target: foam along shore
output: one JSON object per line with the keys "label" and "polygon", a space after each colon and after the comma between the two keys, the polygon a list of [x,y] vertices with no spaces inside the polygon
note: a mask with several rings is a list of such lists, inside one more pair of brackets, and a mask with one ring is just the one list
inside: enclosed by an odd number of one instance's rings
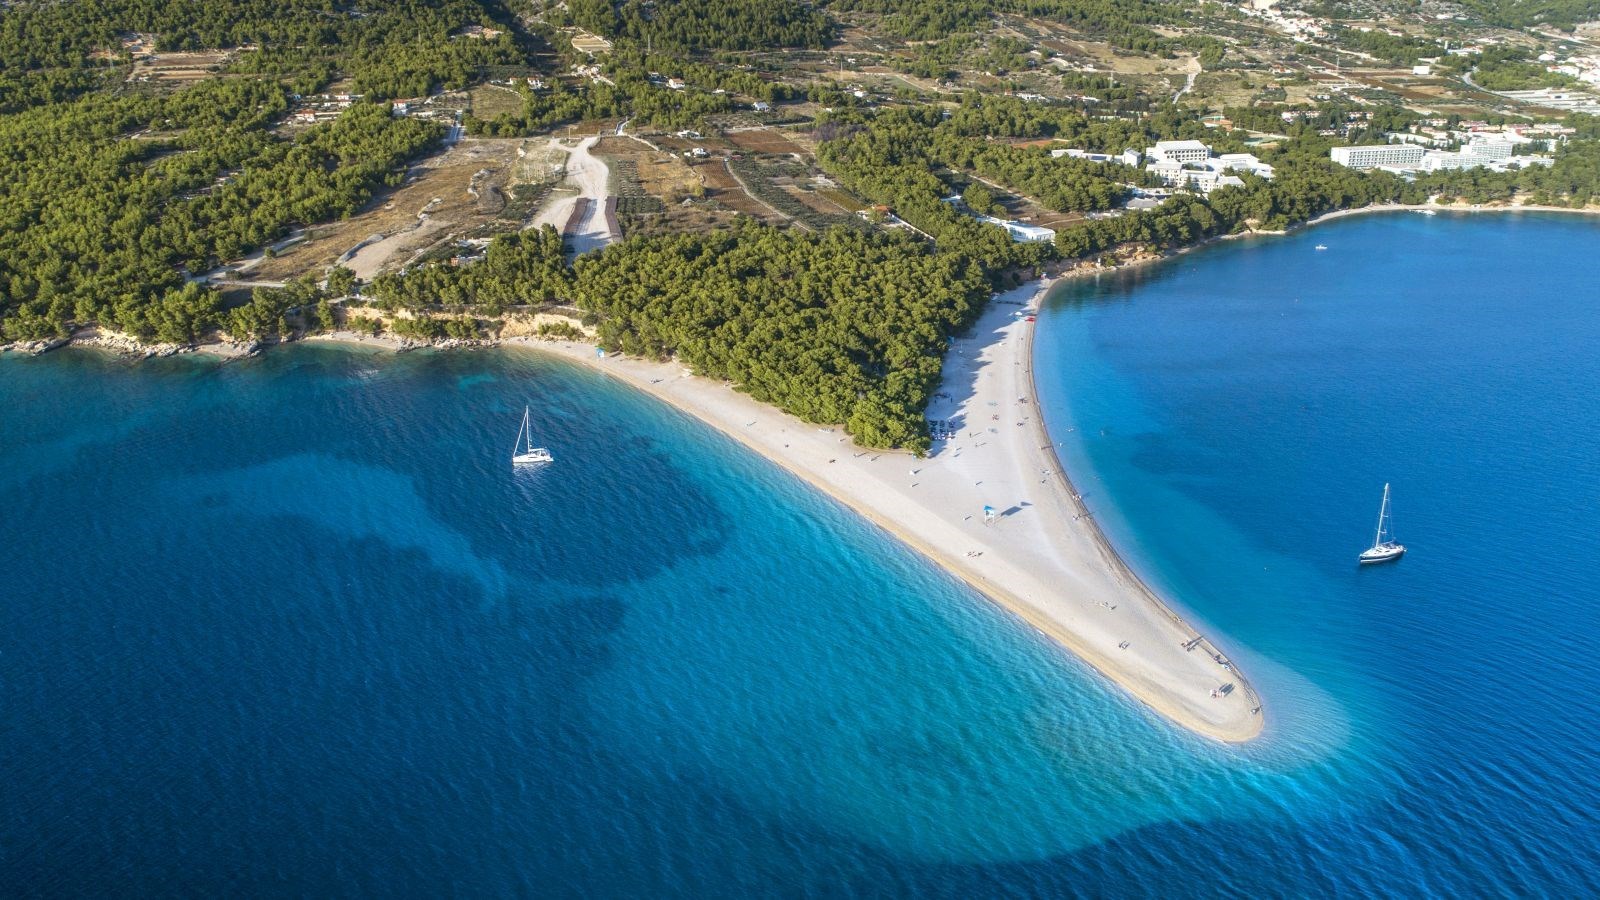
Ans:
{"label": "foam along shore", "polygon": [[[858,448],[841,428],[819,428],[758,402],[720,382],[691,375],[680,365],[596,354],[592,345],[531,342],[525,344],[595,368],[653,395],[732,436],[872,520],[1070,650],[1141,701],[1174,722],[1204,736],[1228,742],[1245,742],[1262,732],[1264,716],[1259,699],[1233,664],[1148,589],[1118,557],[1065,477],[1039,413],[1032,380],[1033,315],[1049,284],[1033,283],[994,299],[970,335],[954,342],[946,359],[942,388],[929,410],[930,419],[951,423],[952,437],[937,441],[929,458]],[[995,520],[986,523],[984,507],[994,508]]]}

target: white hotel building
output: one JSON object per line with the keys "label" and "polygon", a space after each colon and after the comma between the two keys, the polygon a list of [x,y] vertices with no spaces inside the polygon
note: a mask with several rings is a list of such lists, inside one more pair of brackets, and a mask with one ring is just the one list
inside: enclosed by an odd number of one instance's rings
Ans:
{"label": "white hotel building", "polygon": [[1524,168],[1535,165],[1551,166],[1553,159],[1547,156],[1514,156],[1515,145],[1508,140],[1475,137],[1455,152],[1432,150],[1409,144],[1373,145],[1334,148],[1329,152],[1333,161],[1354,169],[1381,168],[1399,172],[1434,171],[1485,167],[1495,171],[1504,171],[1513,166]]}
{"label": "white hotel building", "polygon": [[1178,140],[1176,141],[1158,141],[1154,147],[1145,150],[1145,156],[1155,162],[1192,163],[1203,163],[1211,157],[1211,148],[1199,140]]}
{"label": "white hotel building", "polygon": [[1251,153],[1232,153],[1213,157],[1210,146],[1196,140],[1162,141],[1145,151],[1145,155],[1150,160],[1146,170],[1160,177],[1166,185],[1177,187],[1191,187],[1207,194],[1219,187],[1244,185],[1243,181],[1231,172],[1248,172],[1266,179],[1273,179],[1274,171],[1271,165],[1263,163]]}
{"label": "white hotel building", "polygon": [[1421,165],[1425,152],[1424,147],[1408,144],[1367,145],[1331,148],[1330,154],[1333,161],[1352,169],[1391,168],[1414,168]]}

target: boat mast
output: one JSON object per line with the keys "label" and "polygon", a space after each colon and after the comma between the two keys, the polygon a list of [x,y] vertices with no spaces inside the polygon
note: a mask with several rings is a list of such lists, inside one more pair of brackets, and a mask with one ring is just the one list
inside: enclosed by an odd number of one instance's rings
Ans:
{"label": "boat mast", "polygon": [[1381,546],[1384,532],[1384,523],[1387,516],[1387,510],[1389,502],[1390,490],[1390,485],[1386,482],[1380,509],[1380,513],[1377,526],[1377,532],[1375,537],[1374,548]]}
{"label": "boat mast", "polygon": [[519,432],[519,437],[526,436],[524,440],[525,452],[531,453],[531,437],[530,418],[531,408],[525,405],[525,414],[521,429]]}

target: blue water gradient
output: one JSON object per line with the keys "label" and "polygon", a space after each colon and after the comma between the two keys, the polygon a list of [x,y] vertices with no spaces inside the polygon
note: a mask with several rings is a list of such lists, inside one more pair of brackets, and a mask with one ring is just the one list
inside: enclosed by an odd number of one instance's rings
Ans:
{"label": "blue water gradient", "polygon": [[[1595,881],[1596,671],[1586,651],[1594,622],[1595,328],[1580,249],[1594,246],[1595,226],[1565,220],[1353,220],[1290,239],[1219,247],[1128,279],[1059,290],[1041,324],[1039,373],[1049,420],[1097,514],[1136,564],[1242,658],[1268,701],[1269,735],[1244,749],[1221,748],[1171,728],[979,596],[772,465],[619,383],[527,351],[389,355],[361,349],[299,346],[232,363],[190,358],[134,364],[74,350],[0,364],[0,882],[19,895],[244,893],[581,896],[1371,894],[1575,893]],[[1397,524],[1413,555],[1385,571],[1354,571],[1383,478],[1396,482]],[[506,463],[524,403],[555,465],[516,473]],[[1509,267],[1525,244],[1549,248],[1525,270]]]}
{"label": "blue water gradient", "polygon": [[[1053,433],[1103,526],[1149,578],[1217,628],[1241,655],[1274,713],[1272,740],[1291,741],[1342,720],[1340,747],[1301,777],[1336,784],[1344,814],[1295,802],[1296,842],[1257,835],[1262,874],[1247,886],[1394,893],[1585,895],[1600,883],[1600,734],[1595,727],[1600,670],[1594,661],[1600,614],[1600,370],[1600,275],[1591,263],[1600,245],[1600,221],[1550,215],[1398,215],[1341,220],[1290,237],[1228,242],[1164,264],[1056,289],[1039,340],[1040,388]],[[1369,543],[1384,482],[1394,482],[1396,534],[1411,550],[1397,565],[1358,568],[1354,556]]]}

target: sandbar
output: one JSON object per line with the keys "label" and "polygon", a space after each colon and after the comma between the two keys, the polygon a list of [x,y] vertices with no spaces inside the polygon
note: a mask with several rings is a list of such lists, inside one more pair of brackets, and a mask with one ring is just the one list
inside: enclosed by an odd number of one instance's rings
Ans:
{"label": "sandbar", "polygon": [[[1219,742],[1242,743],[1261,734],[1265,718],[1261,701],[1233,662],[1133,574],[1102,533],[1063,470],[1041,416],[1033,383],[1033,321],[1049,282],[1034,282],[994,298],[969,334],[953,341],[946,358],[941,388],[927,412],[930,420],[948,423],[950,438],[938,440],[928,458],[860,448],[841,428],[811,425],[736,391],[729,384],[691,374],[682,365],[611,355],[599,358],[591,344],[512,340],[603,372],[664,401],[727,434],[858,512],[1039,630],[1171,722]],[[996,513],[986,522],[986,505]]]}

